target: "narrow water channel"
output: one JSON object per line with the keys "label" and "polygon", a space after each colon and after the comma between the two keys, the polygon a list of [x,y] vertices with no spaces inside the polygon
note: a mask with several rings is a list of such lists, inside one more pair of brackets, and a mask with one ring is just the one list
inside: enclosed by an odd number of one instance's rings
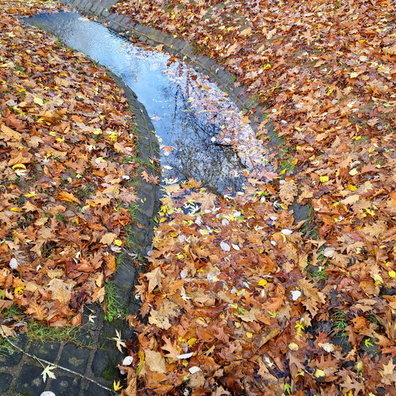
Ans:
{"label": "narrow water channel", "polygon": [[53,34],[69,46],[85,54],[121,77],[126,84],[133,90],[151,118],[160,142],[163,183],[170,184],[191,178],[201,181],[202,185],[217,193],[236,192],[242,189],[243,182],[242,169],[263,165],[266,161],[260,153],[260,144],[256,141],[253,130],[245,124],[237,108],[220,89],[190,67],[182,62],[171,60],[169,55],[132,44],[103,26],[71,12],[61,12],[53,14],[41,14],[24,20]]}

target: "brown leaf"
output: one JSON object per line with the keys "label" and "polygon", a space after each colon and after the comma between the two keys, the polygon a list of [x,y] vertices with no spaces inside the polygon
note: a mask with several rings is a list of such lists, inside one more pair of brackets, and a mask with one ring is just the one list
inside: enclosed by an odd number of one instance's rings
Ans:
{"label": "brown leaf", "polygon": [[55,197],[61,201],[71,202],[75,202],[80,203],[79,199],[73,195],[73,194],[63,190],[61,190]]}
{"label": "brown leaf", "polygon": [[162,287],[161,279],[165,277],[159,267],[158,267],[151,271],[143,275],[145,276],[149,282],[148,287],[148,293],[150,293],[158,286],[161,291]]}
{"label": "brown leaf", "polygon": [[0,134],[0,138],[8,138],[5,140],[9,140],[10,139],[14,141],[21,141],[23,136],[21,133],[17,132],[3,124],[2,123],[0,130],[2,133]]}
{"label": "brown leaf", "polygon": [[289,205],[293,203],[294,199],[297,195],[298,191],[297,186],[294,180],[290,180],[286,181],[286,180],[280,185],[280,189],[279,194],[281,199],[284,204]]}
{"label": "brown leaf", "polygon": [[103,244],[108,245],[112,244],[115,239],[117,238],[117,234],[113,233],[105,233],[101,238],[99,242]]}
{"label": "brown leaf", "polygon": [[153,371],[161,373],[166,373],[166,369],[165,360],[161,353],[155,351],[149,350],[144,350],[145,358],[145,363],[151,371]]}

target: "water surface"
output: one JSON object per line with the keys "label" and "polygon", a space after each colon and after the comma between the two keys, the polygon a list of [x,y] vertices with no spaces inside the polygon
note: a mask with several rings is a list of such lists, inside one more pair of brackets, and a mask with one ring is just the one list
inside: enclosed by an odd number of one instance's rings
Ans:
{"label": "water surface", "polygon": [[71,12],[60,12],[53,14],[42,14],[26,19],[26,21],[55,35],[69,46],[84,53],[122,78],[125,83],[136,93],[138,99],[145,107],[151,118],[160,142],[163,183],[172,183],[190,178],[198,179],[205,187],[219,193],[240,191],[244,182],[240,172],[244,167],[251,168],[264,165],[265,160],[260,152],[260,145],[254,136],[253,130],[245,124],[237,108],[217,86],[211,83],[204,77],[182,62],[171,60],[170,55],[133,44],[101,25]]}

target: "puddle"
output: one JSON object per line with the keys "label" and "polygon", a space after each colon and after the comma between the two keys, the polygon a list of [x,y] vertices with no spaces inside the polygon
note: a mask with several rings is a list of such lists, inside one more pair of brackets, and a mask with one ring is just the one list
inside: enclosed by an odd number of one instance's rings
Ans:
{"label": "puddle", "polygon": [[71,12],[61,12],[53,14],[41,14],[24,20],[55,35],[70,47],[84,53],[116,74],[136,93],[138,99],[145,107],[151,118],[160,142],[161,152],[162,179],[164,184],[170,184],[191,178],[201,181],[202,185],[215,192],[220,193],[241,191],[244,179],[241,173],[244,168],[253,169],[264,167],[265,161],[260,144],[255,138],[254,130],[246,124],[238,109],[217,86],[211,83],[203,76],[184,63],[172,59],[169,55],[133,44],[101,25]]}

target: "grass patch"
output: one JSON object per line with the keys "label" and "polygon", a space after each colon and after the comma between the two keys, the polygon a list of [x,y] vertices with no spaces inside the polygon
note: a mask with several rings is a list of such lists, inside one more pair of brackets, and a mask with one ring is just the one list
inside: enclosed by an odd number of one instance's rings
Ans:
{"label": "grass patch", "polygon": [[52,327],[36,322],[29,322],[27,326],[27,332],[26,334],[29,340],[34,341],[39,341],[43,343],[54,342],[61,342],[65,341],[72,342],[79,346],[86,346],[79,339],[81,332],[81,327],[72,327],[56,328]]}
{"label": "grass patch", "polygon": [[118,293],[117,287],[112,280],[105,284],[105,290],[104,311],[105,315],[104,318],[106,321],[111,322],[117,319],[124,319],[128,314],[127,309],[123,303]]}

